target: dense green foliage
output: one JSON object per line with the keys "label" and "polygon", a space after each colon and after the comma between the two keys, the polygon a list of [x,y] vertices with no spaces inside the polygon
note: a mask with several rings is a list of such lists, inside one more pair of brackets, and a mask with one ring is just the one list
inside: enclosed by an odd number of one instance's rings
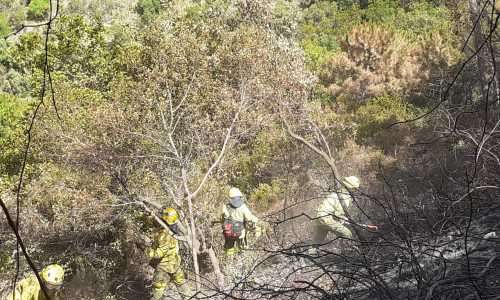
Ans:
{"label": "dense green foliage", "polygon": [[0,36],[5,36],[11,32],[11,30],[7,17],[5,13],[0,13]]}
{"label": "dense green foliage", "polygon": [[144,21],[148,22],[150,21],[156,16],[160,13],[161,5],[160,0],[139,0],[137,3],[136,8],[135,8],[138,14],[142,17]]}
{"label": "dense green foliage", "polygon": [[428,1],[411,1],[408,6],[402,6],[399,0],[384,0],[382,1],[371,1],[366,9],[359,8],[357,0],[353,3],[344,2],[318,1],[304,12],[304,20],[300,27],[301,42],[313,68],[317,68],[341,49],[340,45],[348,32],[359,25],[368,23],[396,30],[416,40],[427,37],[432,33],[438,33],[451,39],[451,22],[448,10],[445,6],[433,4]]}
{"label": "dense green foliage", "polygon": [[28,8],[27,14],[30,19],[39,20],[40,20],[47,16],[49,9],[50,4],[49,3],[50,0],[32,0],[29,5]]}
{"label": "dense green foliage", "polygon": [[378,97],[372,99],[362,106],[358,108],[355,114],[355,118],[358,123],[357,136],[358,141],[363,144],[376,145],[387,151],[393,150],[398,146],[403,146],[409,142],[408,138],[411,137],[411,131],[416,130],[416,124],[414,123],[404,126],[398,126],[392,129],[388,127],[394,123],[413,119],[419,115],[419,110],[410,104],[406,103],[399,97],[393,97],[387,95]]}
{"label": "dense green foliage", "polygon": [[[261,215],[273,213],[291,200],[300,207],[299,199],[312,199],[320,188],[331,187],[330,166],[312,148],[322,149],[335,160],[342,175],[359,174],[367,184],[367,190],[386,200],[386,191],[377,180],[385,176],[381,168],[411,170],[423,178],[436,169],[430,162],[415,167],[406,160],[417,137],[433,138],[433,131],[453,119],[454,108],[439,117],[392,127],[393,123],[415,118],[436,105],[447,77],[462,59],[457,41],[464,38],[455,32],[457,7],[446,1],[407,1],[391,0],[369,1],[315,1],[309,6],[300,1],[271,0],[257,1],[210,0],[206,1],[96,1],[79,0],[63,5],[59,16],[52,26],[45,53],[44,26],[23,32],[0,43],[0,195],[11,208],[14,204],[16,183],[23,157],[26,134],[35,101],[43,101],[35,121],[28,161],[29,172],[23,184],[22,207],[27,209],[22,221],[21,233],[32,246],[31,252],[39,264],[52,260],[60,261],[76,274],[86,267],[103,283],[93,291],[133,300],[117,287],[134,273],[138,281],[147,277],[147,265],[144,261],[144,230],[150,230],[148,220],[130,196],[141,195],[159,205],[176,206],[185,218],[192,217],[206,244],[221,252],[222,239],[209,222],[218,219],[230,185],[243,190],[250,207]],[[0,35],[7,35],[25,21],[43,20],[48,14],[49,0],[15,1],[0,0]],[[0,272],[11,272],[9,252],[15,248],[12,241],[0,254]],[[464,87],[471,99],[463,102],[478,103],[479,89]],[[411,207],[410,187],[402,192]],[[312,147],[292,136],[292,131],[311,143]],[[465,96],[456,91],[454,101]],[[482,110],[469,106],[472,113]],[[468,147],[449,147],[458,151]],[[0,239],[11,237],[2,232]],[[46,98],[39,99],[43,89]]]}
{"label": "dense green foliage", "polygon": [[24,129],[26,125],[26,115],[30,106],[27,100],[18,98],[12,95],[0,93],[0,192],[9,187],[15,175],[17,175],[20,169],[22,162],[23,152],[23,147],[25,143]]}

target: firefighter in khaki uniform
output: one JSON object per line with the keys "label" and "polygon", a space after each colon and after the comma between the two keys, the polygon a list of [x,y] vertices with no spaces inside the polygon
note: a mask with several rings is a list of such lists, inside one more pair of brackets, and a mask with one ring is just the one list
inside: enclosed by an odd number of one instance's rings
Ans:
{"label": "firefighter in khaki uniform", "polygon": [[223,233],[225,240],[224,248],[226,256],[232,256],[242,251],[246,245],[246,228],[255,230],[255,238],[259,238],[262,234],[267,223],[259,220],[250,210],[244,202],[243,195],[239,189],[232,187],[229,192],[229,203],[226,203],[222,208],[221,221],[223,225]]}
{"label": "firefighter in khaki uniform", "polygon": [[349,224],[358,226],[372,232],[378,231],[378,225],[355,223],[346,217],[342,203],[344,204],[345,208],[349,208],[354,200],[348,190],[353,191],[359,188],[360,184],[360,180],[355,176],[350,176],[342,179],[342,187],[339,191],[329,194],[323,201],[317,210],[315,229],[312,246],[309,250],[309,254],[318,254],[320,244],[324,243],[327,237],[330,232],[334,233],[335,237],[343,239],[340,244],[342,248],[355,248],[353,241],[353,236],[351,230],[345,225]]}
{"label": "firefighter in khaki uniform", "polygon": [[[34,274],[22,280],[16,285],[15,292],[13,291],[1,300],[47,300],[38,281]],[[58,264],[47,265],[40,273],[40,276],[44,282],[47,289],[47,292],[51,300],[56,300],[60,299],[59,292],[64,280],[64,269]]]}
{"label": "firefighter in khaki uniform", "polygon": [[[316,244],[324,242],[329,232],[333,232],[336,237],[343,237],[348,239],[352,239],[352,233],[350,229],[344,225],[349,222],[346,216],[341,203],[342,200],[346,208],[350,206],[353,199],[346,188],[342,187],[340,191],[329,194],[323,201],[317,210],[317,216],[314,237],[314,243]],[[351,190],[359,188],[360,184],[360,180],[354,176],[350,176],[344,178],[341,180],[344,186]]]}
{"label": "firefighter in khaki uniform", "polygon": [[[186,283],[186,279],[183,271],[181,268],[181,257],[179,253],[179,245],[177,240],[172,236],[170,232],[163,228],[161,228],[154,234],[152,247],[148,251],[148,257],[153,261],[157,262],[153,279],[152,288],[152,299],[157,300],[162,299],[164,293],[170,283],[174,283],[183,298],[188,298],[191,296],[191,292]],[[178,218],[178,216],[174,209],[169,209],[164,210],[163,219],[170,225],[176,222]]]}

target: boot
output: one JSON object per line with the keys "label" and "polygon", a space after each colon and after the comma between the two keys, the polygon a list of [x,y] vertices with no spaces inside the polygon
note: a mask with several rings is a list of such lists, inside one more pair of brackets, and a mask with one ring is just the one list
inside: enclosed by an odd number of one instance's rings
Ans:
{"label": "boot", "polygon": [[182,298],[183,299],[189,299],[193,297],[194,293],[188,285],[188,284],[185,283],[177,287],[178,291]]}

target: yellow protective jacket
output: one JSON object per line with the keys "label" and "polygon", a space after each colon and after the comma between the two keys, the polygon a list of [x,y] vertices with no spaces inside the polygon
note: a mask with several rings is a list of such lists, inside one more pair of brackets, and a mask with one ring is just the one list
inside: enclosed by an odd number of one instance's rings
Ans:
{"label": "yellow protective jacket", "polygon": [[325,198],[318,208],[316,217],[320,219],[325,217],[332,216],[336,216],[332,218],[337,222],[341,222],[346,219],[345,214],[340,201],[343,201],[347,209],[351,205],[352,199],[350,195],[346,190],[341,192],[334,192],[326,196]]}
{"label": "yellow protective jacket", "polygon": [[[46,300],[46,298],[37,279],[35,275],[32,275],[20,281],[16,286],[16,291],[15,296],[13,292],[9,293],[3,300]],[[51,300],[59,299],[56,295],[51,296]]]}
{"label": "yellow protective jacket", "polygon": [[[241,222],[245,224],[250,221],[257,225],[259,221],[259,219],[255,216],[252,213],[249,209],[245,204],[237,208],[228,208],[226,203],[222,208],[222,222],[227,219],[231,219],[235,221]],[[239,239],[243,239],[245,236],[245,230],[244,229],[241,235]]]}
{"label": "yellow protective jacket", "polygon": [[157,267],[163,271],[169,273],[175,273],[180,267],[181,262],[181,258],[179,254],[179,245],[177,240],[169,233],[165,230],[161,230],[155,234],[153,238],[153,243],[152,247],[148,251],[148,257],[151,259],[159,259],[159,263]]}

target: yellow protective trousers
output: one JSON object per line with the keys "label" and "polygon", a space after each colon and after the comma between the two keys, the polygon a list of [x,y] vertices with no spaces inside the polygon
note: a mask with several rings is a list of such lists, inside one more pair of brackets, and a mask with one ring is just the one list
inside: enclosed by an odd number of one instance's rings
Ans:
{"label": "yellow protective trousers", "polygon": [[[154,274],[152,286],[152,299],[157,300],[162,299],[163,295],[168,287],[171,283],[178,287],[180,294],[186,294],[186,287],[185,288],[186,281],[184,273],[180,268],[174,273],[170,273],[166,272],[160,268],[157,268]],[[182,296],[188,296],[184,295]]]}
{"label": "yellow protective trousers", "polygon": [[232,256],[239,253],[243,251],[245,247],[245,240],[241,238],[237,239],[231,239],[225,238],[224,249],[226,256]]}

